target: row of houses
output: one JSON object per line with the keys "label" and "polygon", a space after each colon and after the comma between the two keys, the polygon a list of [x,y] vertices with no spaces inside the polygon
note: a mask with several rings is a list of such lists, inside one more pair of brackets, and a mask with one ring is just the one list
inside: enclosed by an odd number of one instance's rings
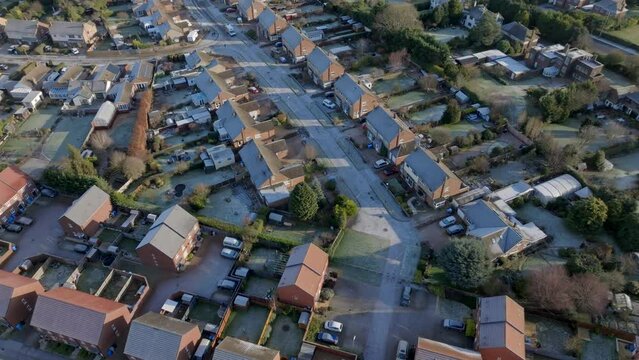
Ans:
{"label": "row of houses", "polygon": [[600,15],[621,18],[627,15],[628,9],[626,0],[602,0],[598,1],[584,0],[550,0],[549,2],[555,6],[569,10],[580,9],[587,11],[591,11]]}
{"label": "row of houses", "polygon": [[53,21],[49,23],[42,22],[37,20],[25,20],[0,18],[0,32],[10,43],[19,44],[36,45],[43,42],[49,37],[55,45],[66,47],[89,47],[96,41],[98,33],[96,24],[90,21],[84,22]]}
{"label": "row of houses", "polygon": [[132,9],[133,14],[137,19],[140,25],[152,38],[160,40],[167,40],[173,42],[179,42],[186,34],[190,32],[192,25],[190,21],[186,19],[182,19],[178,16],[169,16],[169,8],[173,6],[172,3],[168,5],[163,4],[160,0],[144,0],[138,2]]}

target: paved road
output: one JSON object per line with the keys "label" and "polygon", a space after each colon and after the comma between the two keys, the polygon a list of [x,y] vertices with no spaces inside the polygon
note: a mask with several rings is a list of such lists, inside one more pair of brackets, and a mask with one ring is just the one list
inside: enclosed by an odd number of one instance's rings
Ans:
{"label": "paved road", "polygon": [[64,360],[69,358],[63,357],[52,353],[40,350],[38,348],[26,345],[21,342],[13,340],[0,340],[0,359],[10,359],[33,360]]}
{"label": "paved road", "polygon": [[639,55],[639,52],[629,47],[620,44],[610,40],[595,35],[591,35],[593,41],[601,43],[618,50],[629,55]]}
{"label": "paved road", "polygon": [[361,162],[361,158],[349,157],[342,148],[347,145],[342,133],[335,127],[329,125],[330,121],[316,104],[291,77],[288,66],[274,63],[271,57],[241,33],[234,37],[227,37],[222,27],[228,20],[211,4],[204,1],[196,3],[191,0],[186,2],[191,9],[198,9],[191,14],[202,23],[209,23],[220,35],[218,43],[214,48],[215,52],[234,57],[240,66],[255,74],[263,89],[289,117],[292,123],[307,130],[310,137],[317,142],[329,166],[330,172],[338,178],[341,188],[348,191],[359,203],[361,210],[354,228],[362,232],[388,238],[390,243],[386,256],[387,260],[385,264],[377,296],[369,310],[372,315],[364,353],[365,359],[388,359],[396,350],[388,344],[388,336],[393,318],[393,309],[399,301],[401,281],[410,280],[416,265],[418,253],[417,234],[411,223],[401,215],[401,211],[370,166],[355,162]]}

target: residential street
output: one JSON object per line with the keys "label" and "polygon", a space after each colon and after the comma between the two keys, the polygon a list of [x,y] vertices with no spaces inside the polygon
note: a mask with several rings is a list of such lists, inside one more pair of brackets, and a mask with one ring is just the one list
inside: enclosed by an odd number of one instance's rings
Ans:
{"label": "residential street", "polygon": [[[205,16],[214,21],[210,21],[220,35],[214,52],[234,57],[240,66],[255,74],[264,89],[289,117],[294,124],[307,130],[310,137],[318,143],[324,156],[329,163],[330,172],[336,176],[343,190],[348,190],[359,203],[361,209],[354,229],[368,234],[387,237],[389,241],[381,284],[378,289],[378,295],[370,312],[372,317],[364,353],[365,359],[388,359],[395,353],[396,340],[388,342],[393,318],[393,309],[398,304],[402,280],[410,280],[417,263],[419,251],[417,234],[410,221],[402,215],[399,207],[369,165],[361,163],[361,158],[347,155],[343,148],[349,145],[338,128],[328,125],[330,121],[311,99],[290,76],[288,66],[273,63],[273,59],[240,32],[233,38],[226,36],[222,27],[228,20],[214,6],[210,5],[205,7],[197,6],[192,15],[206,23]],[[187,4],[190,9],[194,9],[193,4],[190,0]]]}

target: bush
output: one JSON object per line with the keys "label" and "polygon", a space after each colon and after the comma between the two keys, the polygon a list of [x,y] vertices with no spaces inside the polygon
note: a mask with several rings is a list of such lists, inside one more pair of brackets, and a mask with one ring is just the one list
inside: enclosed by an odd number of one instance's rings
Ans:
{"label": "bush", "polygon": [[607,218],[607,205],[600,199],[592,196],[591,198],[583,199],[576,202],[569,208],[567,216],[567,223],[575,230],[582,233],[589,234],[595,233],[601,229]]}
{"label": "bush", "polygon": [[569,258],[568,262],[566,263],[566,267],[571,274],[586,273],[594,273],[596,274],[602,272],[602,266],[601,262],[595,255],[588,252],[581,252],[576,254]]}
{"label": "bush", "polygon": [[295,186],[295,187],[291,193],[289,203],[289,209],[299,221],[308,221],[315,217],[316,214],[319,207],[318,202],[317,195],[310,185],[304,182]]}
{"label": "bush", "polygon": [[446,270],[448,277],[453,285],[465,288],[475,288],[481,285],[488,277],[492,271],[492,264],[486,247],[484,243],[470,238],[461,238],[450,241],[440,252],[437,258],[440,265]]}
{"label": "bush", "polygon": [[187,201],[190,207],[195,211],[201,210],[205,207],[207,203],[207,199],[210,193],[210,188],[203,184],[197,184],[193,192],[189,197]]}
{"label": "bush", "polygon": [[336,189],[336,180],[334,179],[328,179],[330,180],[326,181],[325,186],[326,190],[331,191],[335,191]]}
{"label": "bush", "polygon": [[323,288],[320,293],[320,300],[323,301],[329,301],[335,294],[334,290],[329,288]]}

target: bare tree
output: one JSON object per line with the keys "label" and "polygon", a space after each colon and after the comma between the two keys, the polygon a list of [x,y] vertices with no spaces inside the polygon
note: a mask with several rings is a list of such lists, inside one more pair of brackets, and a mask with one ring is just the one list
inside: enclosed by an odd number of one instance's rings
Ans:
{"label": "bare tree", "polygon": [[557,265],[538,270],[532,272],[529,277],[526,290],[528,298],[542,308],[553,311],[566,311],[574,309],[574,304],[571,292],[571,280],[563,266]]}
{"label": "bare tree", "polygon": [[442,129],[434,128],[428,132],[428,134],[436,145],[445,145],[449,143],[453,140],[452,137],[449,132]]}
{"label": "bare tree", "polygon": [[418,80],[418,84],[422,90],[429,92],[435,92],[437,89],[438,85],[437,76],[433,74],[428,74],[423,76]]}
{"label": "bare tree", "polygon": [[616,122],[609,122],[605,127],[605,132],[606,138],[610,141],[615,141],[619,138],[626,135],[628,133],[627,129],[623,126]]}
{"label": "bare tree", "polygon": [[183,161],[179,161],[176,166],[175,173],[179,175],[184,173],[189,170],[189,165],[185,162]]}
{"label": "bare tree", "polygon": [[487,173],[490,169],[490,163],[487,157],[482,155],[473,158],[470,160],[469,167],[470,168],[472,172],[479,174],[483,174]]}
{"label": "bare tree", "polygon": [[408,59],[408,53],[406,49],[405,48],[400,50],[393,52],[389,54],[389,67],[394,70],[399,70],[404,68]]}
{"label": "bare tree", "polygon": [[306,160],[311,160],[316,159],[317,155],[317,150],[313,144],[307,143],[306,143],[304,147],[304,151]]}
{"label": "bare tree", "polygon": [[529,137],[530,139],[534,140],[539,137],[543,129],[544,124],[542,120],[538,117],[529,117],[525,125],[524,130],[525,135]]}
{"label": "bare tree", "polygon": [[375,18],[374,28],[380,32],[386,32],[393,33],[405,30],[423,30],[423,24],[419,18],[419,14],[414,5],[407,3],[392,3],[385,7]]}
{"label": "bare tree", "polygon": [[129,179],[135,180],[139,178],[143,175],[146,170],[146,165],[143,160],[134,156],[127,156],[122,163],[122,173]]}
{"label": "bare tree", "polygon": [[115,151],[111,154],[109,163],[112,170],[113,169],[119,169],[121,168],[123,163],[126,158],[127,157],[125,153],[119,151]]}
{"label": "bare tree", "polygon": [[598,129],[594,126],[590,125],[586,125],[581,128],[578,134],[579,142],[579,147],[583,147],[593,142],[596,137],[598,132]]}
{"label": "bare tree", "polygon": [[90,135],[89,141],[91,148],[95,151],[102,151],[107,149],[113,145],[113,141],[106,131],[97,131]]}
{"label": "bare tree", "polygon": [[578,310],[592,315],[601,315],[605,310],[608,303],[608,286],[593,274],[586,273],[573,276],[571,280],[571,286],[574,302]]}

